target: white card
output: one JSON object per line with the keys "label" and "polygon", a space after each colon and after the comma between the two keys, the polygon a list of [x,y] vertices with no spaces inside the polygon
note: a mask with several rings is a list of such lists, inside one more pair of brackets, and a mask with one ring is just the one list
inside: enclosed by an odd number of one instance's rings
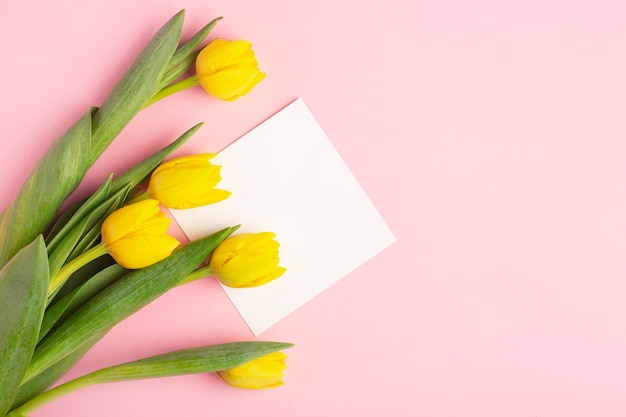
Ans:
{"label": "white card", "polygon": [[288,269],[279,279],[260,287],[241,289],[223,288],[254,334],[258,335],[394,242],[395,238],[324,133],[302,100],[298,99],[222,151],[211,161],[222,166],[222,180],[218,187],[233,192],[227,200],[216,204],[187,210],[171,210],[172,215],[189,239],[195,240],[225,227],[242,224],[237,233],[272,231],[280,243],[281,265]]}

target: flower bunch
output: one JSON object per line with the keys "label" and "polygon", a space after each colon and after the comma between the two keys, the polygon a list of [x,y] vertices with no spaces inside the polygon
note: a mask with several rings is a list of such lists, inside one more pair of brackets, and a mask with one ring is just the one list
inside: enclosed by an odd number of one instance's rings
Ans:
{"label": "flower bunch", "polygon": [[[131,119],[146,106],[185,88],[198,85],[216,97],[229,102],[247,93],[264,78],[248,42],[217,40],[200,49],[200,45],[219,19],[212,21],[186,42],[179,42],[184,13],[179,12],[158,31],[99,108],[90,109],[46,152],[22,187],[16,199],[0,215],[0,382],[0,416],[24,416],[59,396],[91,384],[204,372],[216,373],[227,383],[240,388],[261,389],[279,386],[285,366],[283,351],[290,343],[250,341],[186,349],[98,370],[50,389],[113,326],[174,287],[209,275],[235,288],[262,285],[282,275],[285,269],[279,265],[278,243],[271,232],[233,234],[240,226],[228,227],[202,239],[184,244],[168,234],[169,220],[161,207],[181,209],[217,203],[229,197],[230,191],[219,189],[220,167],[211,164],[212,153],[165,160],[198,130],[199,124],[116,179],[109,177],[87,198],[62,212],[61,207],[91,166]],[[189,69],[195,74],[181,78]]]}

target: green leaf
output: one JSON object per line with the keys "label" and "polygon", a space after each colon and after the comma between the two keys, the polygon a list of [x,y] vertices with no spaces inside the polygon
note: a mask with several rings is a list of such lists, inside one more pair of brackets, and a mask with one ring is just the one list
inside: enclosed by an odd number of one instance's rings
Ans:
{"label": "green leaf", "polygon": [[[48,247],[50,255],[51,274],[56,273],[64,263],[76,254],[86,250],[100,235],[99,226],[101,222],[96,220],[104,218],[112,211],[120,207],[131,187],[137,185],[157,167],[165,158],[188,140],[201,126],[202,126],[202,122],[188,130],[173,142],[144,160],[112,181],[110,176],[86,201],[79,202],[65,212],[59,219],[50,233]],[[96,213],[104,210],[103,216]],[[116,193],[110,197],[111,193]]]}
{"label": "green leaf", "polygon": [[114,259],[110,256],[102,256],[89,263],[72,274],[58,292],[53,300],[49,300],[49,308],[57,301],[77,288],[86,282],[101,271],[115,264]]}
{"label": "green leaf", "polygon": [[95,383],[116,382],[150,378],[165,377],[199,373],[215,372],[234,368],[262,356],[291,347],[294,344],[277,342],[252,341],[254,342],[236,342],[204,347],[180,350],[98,370],[87,377]]}
{"label": "green leaf", "polygon": [[[127,193],[128,189],[124,189],[101,203],[102,198],[95,200],[89,199],[85,204],[67,223],[60,231],[52,242],[48,245],[48,249],[50,264],[50,275],[55,276],[66,262],[74,258],[76,255],[85,251],[100,233],[101,225],[105,218],[119,207],[120,203]],[[106,195],[99,195],[100,197],[106,197]]]}
{"label": "green leaf", "polygon": [[196,58],[199,52],[196,49],[208,35],[217,23],[223,17],[218,17],[205,26],[184,44],[177,49],[169,63],[161,83],[161,88],[166,86],[179,77],[192,67],[194,66]]}
{"label": "green leaf", "polygon": [[0,315],[2,322],[0,329],[0,385],[0,416],[4,416],[9,409],[17,392],[21,381],[29,364],[36,342],[45,307],[49,279],[47,255],[43,239],[40,235],[36,240],[17,253],[14,258],[0,270]]}
{"label": "green leaf", "polygon": [[86,226],[80,240],[68,258],[68,261],[73,259],[93,246],[100,238],[102,225],[108,216],[121,207],[126,199],[130,190],[131,184],[127,184],[126,187],[121,188],[111,195],[111,197],[100,206],[94,209],[88,218]]}
{"label": "green leaf", "polygon": [[0,217],[0,262],[0,268],[22,248],[48,229],[62,204],[78,185],[89,168],[132,118],[152,97],[159,87],[162,78],[179,41],[184,15],[182,11],[171,19],[158,31],[114,88],[100,108],[91,110],[84,116],[48,149],[22,187],[15,201],[7,207]]}
{"label": "green leaf", "polygon": [[231,227],[184,246],[162,261],[142,269],[133,271],[111,285],[94,297],[81,308],[69,317],[57,328],[48,334],[37,347],[23,381],[25,383],[75,351],[94,344],[99,340],[114,326],[173,287],[207,258],[212,251],[238,227]]}
{"label": "green leaf", "polygon": [[113,181],[112,190],[115,191],[128,184],[135,186],[143,181],[166,157],[181,146],[198,130],[202,127],[203,123],[199,123],[184,133],[172,143],[158,151],[118,177]]}
{"label": "green leaf", "polygon": [[141,110],[157,91],[166,68],[178,46],[184,17],[184,11],[180,11],[167,22],[154,36],[113,89],[105,101],[96,112],[93,117],[92,140],[88,161],[92,164],[135,115]]}
{"label": "green leaf", "polygon": [[[93,247],[94,243],[100,240],[102,224],[109,215],[120,207],[121,203],[126,197],[129,186],[116,192],[108,199],[99,205],[92,201],[88,200],[86,204],[92,212],[86,212],[80,209],[75,216],[79,216],[83,219],[77,224],[71,219],[56,237],[65,236],[57,244],[53,252],[49,252],[50,276],[53,278],[61,271],[63,266],[88,250]],[[48,302],[53,304],[58,295],[63,296],[66,291],[62,291],[68,283],[70,276],[56,290],[53,295],[48,297]],[[74,286],[71,280],[69,286]]]}
{"label": "green leaf", "polygon": [[208,35],[215,26],[223,17],[219,17],[214,19],[197,32],[195,35],[177,49],[173,55],[165,71],[168,72],[180,64],[184,62],[187,57],[194,52],[194,51]]}
{"label": "green leaf", "polygon": [[44,315],[39,334],[39,340],[43,339],[52,328],[56,324],[64,320],[66,317],[74,312],[102,290],[128,273],[129,272],[118,264],[114,264],[99,272],[64,296],[48,308]]}
{"label": "green leaf", "polygon": [[52,389],[36,397],[13,411],[8,417],[19,417],[32,412],[43,405],[55,399],[87,386],[95,384],[127,381],[142,379],[174,376],[198,373],[209,373],[231,369],[268,354],[292,347],[291,343],[253,341],[255,342],[237,342],[211,346],[181,350],[102,369],[67,382]]}
{"label": "green leaf", "polygon": [[11,407],[11,409],[15,409],[43,392],[66,374],[87,352],[92,347],[86,346],[81,349],[74,352],[41,373],[20,387]]}
{"label": "green leaf", "polygon": [[0,242],[0,266],[4,265],[17,251],[34,240],[36,236],[45,232],[48,228],[66,197],[75,189],[84,175],[87,151],[90,143],[91,121],[91,113],[82,118],[48,149],[20,190],[14,202],[5,209],[0,224],[0,234],[3,238]]}
{"label": "green leaf", "polygon": [[82,220],[98,206],[104,203],[111,193],[115,193],[125,189],[127,196],[130,188],[138,185],[169,155],[185,143],[204,123],[199,123],[184,133],[172,143],[153,154],[139,163],[129,170],[125,172],[113,181],[109,178],[101,185],[99,189],[88,198],[75,204],[64,212],[57,221],[47,237],[49,254],[55,250],[55,246]]}
{"label": "green leaf", "polygon": [[58,219],[46,238],[47,246],[49,253],[54,251],[57,244],[86,216],[96,207],[102,204],[109,197],[112,179],[112,174],[104,182],[86,201],[82,201],[76,204],[70,209],[66,210]]}

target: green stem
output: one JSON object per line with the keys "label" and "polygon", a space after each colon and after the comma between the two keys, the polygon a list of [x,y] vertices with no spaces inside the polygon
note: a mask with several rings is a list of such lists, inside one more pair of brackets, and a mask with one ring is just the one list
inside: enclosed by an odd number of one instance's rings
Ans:
{"label": "green stem", "polygon": [[101,243],[81,254],[63,266],[57,274],[50,281],[48,292],[48,297],[52,296],[67,280],[74,272],[101,256],[107,254],[107,247],[102,243]]}
{"label": "green stem", "polygon": [[145,104],[144,108],[149,106],[154,103],[162,99],[179,91],[198,85],[198,78],[195,74],[187,78],[185,78],[162,89],[157,93]]}
{"label": "green stem", "polygon": [[211,274],[211,270],[209,266],[204,266],[206,267],[202,267],[195,270],[189,274],[179,282],[176,286],[180,286],[197,280],[208,276]]}
{"label": "green stem", "polygon": [[20,417],[28,415],[40,407],[56,399],[80,389],[99,382],[97,378],[93,378],[93,374],[88,374],[60,385],[45,392],[33,398],[19,407],[11,411],[6,417]]}

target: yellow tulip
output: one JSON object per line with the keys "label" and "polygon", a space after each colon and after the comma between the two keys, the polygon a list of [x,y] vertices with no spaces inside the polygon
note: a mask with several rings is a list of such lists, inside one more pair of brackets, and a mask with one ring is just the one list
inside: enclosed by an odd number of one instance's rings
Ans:
{"label": "yellow tulip", "polygon": [[232,101],[246,94],[264,78],[265,74],[259,70],[250,42],[242,40],[228,41],[221,39],[216,39],[204,48],[199,54],[196,60],[196,75],[200,84],[209,94],[226,101]]}
{"label": "yellow tulip", "polygon": [[259,286],[267,283],[281,276],[287,270],[279,265],[279,244],[274,238],[276,234],[269,232],[263,232],[255,234],[250,233],[233,236],[223,241],[212,254],[209,261],[209,267],[212,275],[226,286],[237,288],[243,288]]}
{"label": "yellow tulip", "polygon": [[274,352],[251,361],[233,369],[217,372],[218,376],[226,383],[237,388],[250,389],[269,389],[278,387],[285,384],[281,380],[283,376],[283,372],[287,367],[285,363],[286,355],[281,352]]}
{"label": "yellow tulip", "polygon": [[152,174],[148,189],[148,194],[168,208],[181,209],[196,207],[218,202],[227,198],[231,193],[227,191],[214,188],[221,179],[220,172],[221,166],[212,165],[209,161],[216,155],[207,153],[173,159],[160,165]]}
{"label": "yellow tulip", "polygon": [[102,240],[108,252],[121,266],[131,269],[138,269],[155,263],[169,256],[180,243],[173,237],[166,234],[171,220],[159,209],[159,201],[152,199],[148,199],[121,208],[112,213],[104,222],[102,226]]}
{"label": "yellow tulip", "polygon": [[136,203],[125,206],[115,211],[105,219],[101,228],[102,242],[82,253],[64,265],[51,279],[48,292],[48,296],[53,296],[72,274],[95,259],[108,253],[113,257],[118,264],[128,269],[137,269],[151,265],[169,256],[180,243],[173,237],[166,234],[171,221],[160,210],[158,201],[153,199],[147,199]]}

